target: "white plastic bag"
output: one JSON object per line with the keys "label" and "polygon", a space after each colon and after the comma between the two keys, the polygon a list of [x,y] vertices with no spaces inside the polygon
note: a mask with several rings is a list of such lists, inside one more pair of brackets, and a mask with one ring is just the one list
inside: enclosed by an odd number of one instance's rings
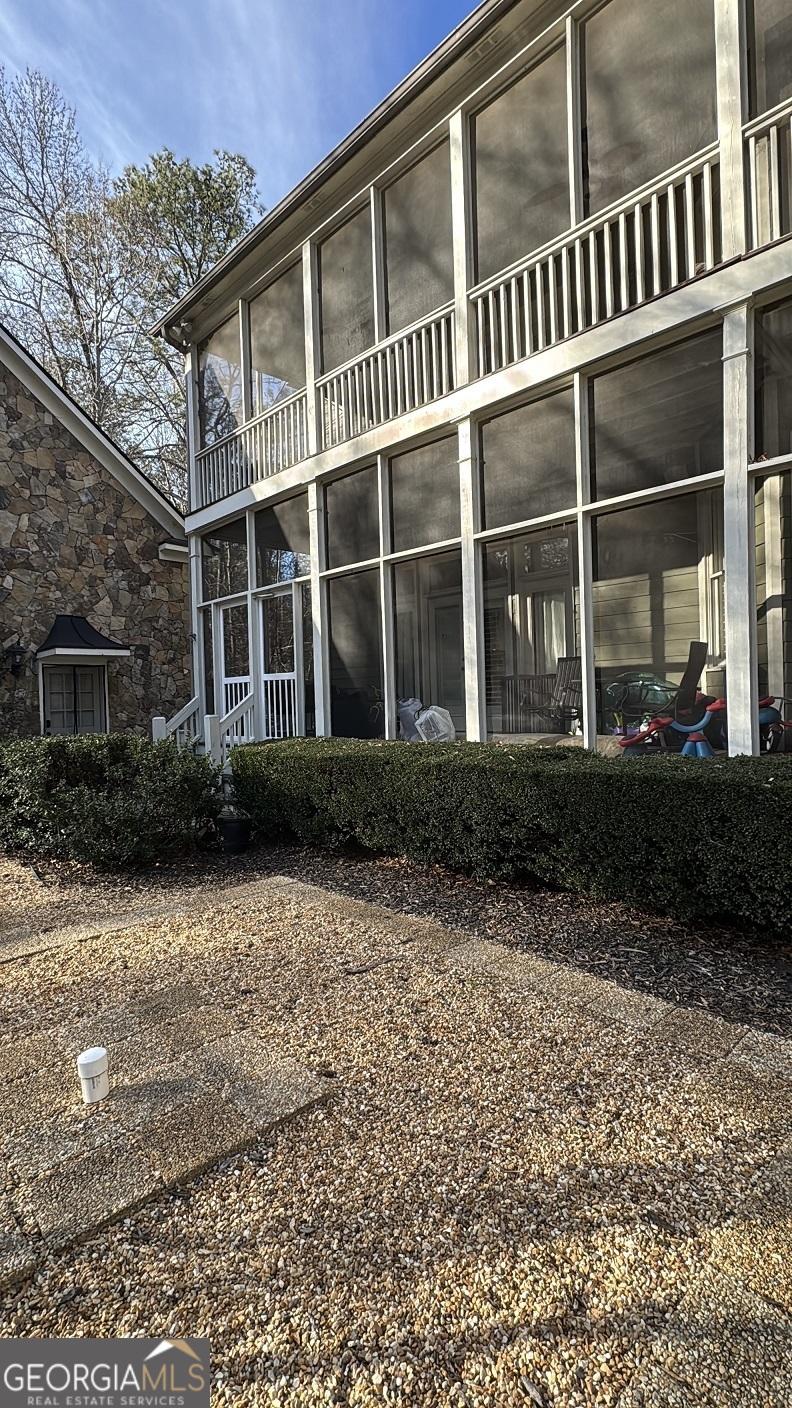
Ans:
{"label": "white plastic bag", "polygon": [[420,738],[425,742],[455,742],[456,732],[450,713],[446,710],[437,706],[430,705],[419,714],[415,720],[415,727]]}
{"label": "white plastic bag", "polygon": [[422,700],[415,698],[398,700],[398,718],[401,737],[406,741],[422,741],[416,726],[416,719],[423,710]]}

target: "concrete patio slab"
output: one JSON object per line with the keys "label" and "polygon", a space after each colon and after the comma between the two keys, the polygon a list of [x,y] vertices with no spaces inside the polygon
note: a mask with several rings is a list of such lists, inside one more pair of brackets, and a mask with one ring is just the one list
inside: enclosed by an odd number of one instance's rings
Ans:
{"label": "concrete patio slab", "polygon": [[42,1237],[57,1245],[91,1235],[96,1229],[146,1201],[162,1183],[157,1170],[143,1151],[120,1133],[113,1140],[78,1158],[68,1159],[42,1176],[26,1184],[19,1194],[20,1201],[32,1213]]}
{"label": "concrete patio slab", "polygon": [[109,1112],[114,1123],[130,1140],[138,1143],[162,1180],[169,1184],[191,1177],[221,1158],[253,1142],[256,1136],[256,1128],[244,1119],[235,1105],[222,1099],[219,1093],[195,1077],[195,1072],[185,1068],[162,1077],[123,1087],[115,1092]]}
{"label": "concrete patio slab", "polygon": [[296,1112],[310,1108],[325,1098],[333,1088],[333,1082],[311,1073],[296,1062],[275,1057],[265,1040],[242,1032],[208,1044],[201,1050],[201,1069],[206,1078],[223,1091],[247,1120],[259,1131],[276,1125]]}

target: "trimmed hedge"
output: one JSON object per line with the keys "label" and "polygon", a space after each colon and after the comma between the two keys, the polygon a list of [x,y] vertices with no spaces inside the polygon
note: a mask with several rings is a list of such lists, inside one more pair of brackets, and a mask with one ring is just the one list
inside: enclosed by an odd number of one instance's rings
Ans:
{"label": "trimmed hedge", "polygon": [[144,865],[188,850],[198,828],[208,823],[219,808],[216,771],[208,760],[177,749],[173,742],[152,743],[129,733],[5,741],[0,746],[0,846],[7,850],[90,862],[105,868]]}
{"label": "trimmed hedge", "polygon": [[239,748],[231,755],[237,797],[262,835],[276,839],[290,833],[302,841],[330,847],[352,842],[372,852],[404,856],[481,876],[521,878],[602,897],[627,899],[663,912],[735,923],[780,935],[792,935],[792,764],[785,758],[689,761],[671,757],[613,760],[575,750],[466,744],[445,746],[327,740],[295,740]]}

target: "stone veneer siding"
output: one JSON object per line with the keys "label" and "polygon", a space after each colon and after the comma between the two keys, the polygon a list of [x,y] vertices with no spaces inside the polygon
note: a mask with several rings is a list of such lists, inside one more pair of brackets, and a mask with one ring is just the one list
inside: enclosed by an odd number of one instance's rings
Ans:
{"label": "stone veneer siding", "polygon": [[[131,649],[131,657],[107,662],[111,730],[131,728],[148,734],[153,714],[171,715],[190,698],[188,571],[186,564],[159,561],[158,548],[170,535],[6,368],[0,364],[0,734],[33,735],[40,733],[38,675],[33,652],[43,643],[57,613],[82,614],[98,629]],[[20,677],[13,678],[4,657],[5,647],[18,640],[29,649]]]}

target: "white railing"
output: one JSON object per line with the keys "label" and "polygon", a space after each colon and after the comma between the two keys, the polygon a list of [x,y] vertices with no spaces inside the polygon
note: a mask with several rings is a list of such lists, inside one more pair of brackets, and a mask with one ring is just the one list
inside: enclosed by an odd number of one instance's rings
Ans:
{"label": "white railing", "polygon": [[750,245],[754,250],[792,232],[792,101],[747,125],[744,132],[747,149],[750,227]]}
{"label": "white railing", "polygon": [[223,693],[224,699],[224,713],[227,714],[237,706],[251,691],[251,681],[250,676],[226,677],[224,679]]}
{"label": "white railing", "polygon": [[278,674],[264,674],[263,679],[263,737],[268,740],[292,737],[298,734],[297,701],[297,680],[295,672]]}
{"label": "white railing", "polygon": [[219,761],[224,763],[233,747],[254,741],[254,702],[252,693],[248,693],[228,712],[219,721]]}
{"label": "white railing", "polygon": [[198,507],[204,507],[254,483],[278,473],[306,457],[307,451],[306,424],[306,393],[302,391],[272,407],[231,434],[196,454]]}
{"label": "white railing", "polygon": [[203,721],[200,714],[200,701],[196,695],[178,712],[170,720],[160,716],[152,719],[152,737],[155,742],[171,737],[179,748],[198,747],[203,741]]}
{"label": "white railing", "polygon": [[720,262],[718,156],[714,146],[689,163],[584,224],[505,273],[484,282],[470,293],[478,376],[490,373],[554,344],[711,270]]}
{"label": "white railing", "polygon": [[394,417],[403,414],[454,390],[454,309],[449,306],[439,311],[430,318],[396,334],[359,358],[323,377],[317,383],[317,412],[324,448],[330,448]]}

